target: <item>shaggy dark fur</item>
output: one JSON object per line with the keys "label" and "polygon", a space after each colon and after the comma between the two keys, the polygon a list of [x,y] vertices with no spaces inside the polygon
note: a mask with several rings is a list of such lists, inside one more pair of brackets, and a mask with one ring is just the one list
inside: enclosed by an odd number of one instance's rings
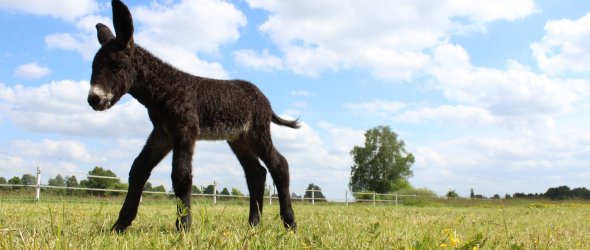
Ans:
{"label": "shaggy dark fur", "polygon": [[118,219],[111,229],[120,233],[128,227],[136,216],[142,190],[153,168],[171,151],[173,152],[172,169],[172,178],[175,195],[183,202],[178,207],[177,229],[189,230],[191,222],[190,206],[192,181],[192,158],[196,140],[226,140],[244,169],[250,195],[250,205],[249,224],[254,225],[259,224],[259,217],[262,211],[266,171],[259,159],[266,165],[277,187],[280,204],[280,214],[286,228],[296,230],[296,225],[290,199],[288,162],[273,146],[270,129],[270,122],[293,128],[299,128],[298,121],[283,120],[274,113],[268,100],[257,87],[248,82],[239,80],[224,81],[198,77],[182,72],[163,62],[133,42],[133,27],[131,14],[126,6],[118,0],[112,0],[113,18],[116,36],[104,24],[97,24],[98,39],[101,46],[94,59],[92,67],[91,86],[87,102],[97,111],[108,109],[118,101],[124,94],[129,93],[147,108],[150,119],[154,127],[142,151],[133,162],[129,175],[129,189]]}

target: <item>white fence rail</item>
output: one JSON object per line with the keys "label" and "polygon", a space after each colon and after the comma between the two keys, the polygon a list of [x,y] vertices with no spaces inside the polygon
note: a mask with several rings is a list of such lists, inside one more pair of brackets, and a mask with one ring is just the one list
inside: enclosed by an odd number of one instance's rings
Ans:
{"label": "white fence rail", "polygon": [[[424,196],[392,193],[394,194],[385,194],[361,192],[352,192],[345,190],[345,199],[336,201],[342,204],[342,200],[347,206],[350,202],[361,203],[373,203],[373,205],[380,203],[388,203],[397,205],[410,198],[416,199]],[[116,189],[109,189],[82,187],[52,186],[41,183],[41,171],[37,167],[36,174],[36,184],[0,184],[0,187],[21,188],[35,188],[35,200],[40,202],[42,190],[52,189],[105,192],[124,193],[128,190]],[[211,198],[213,204],[217,204],[218,200],[223,198],[234,199],[249,199],[249,195],[233,195],[219,194],[217,188],[217,182],[213,181],[213,185],[214,189],[212,194],[204,193],[204,187],[201,187],[200,193],[192,193],[193,197]],[[304,194],[299,197],[292,197],[293,201],[310,202],[313,206],[317,202],[327,202],[325,198],[320,198],[316,197],[316,193],[321,193],[321,190],[310,189],[304,191]],[[274,199],[278,199],[276,192],[270,184],[267,189],[274,192],[263,199],[267,199],[271,205]],[[175,195],[171,192],[147,191],[143,191],[143,194],[170,195]],[[88,178],[116,179],[121,180],[121,178],[108,176],[84,175]],[[305,197],[306,192],[310,192],[310,197]],[[362,196],[370,198],[355,198],[355,196]]]}

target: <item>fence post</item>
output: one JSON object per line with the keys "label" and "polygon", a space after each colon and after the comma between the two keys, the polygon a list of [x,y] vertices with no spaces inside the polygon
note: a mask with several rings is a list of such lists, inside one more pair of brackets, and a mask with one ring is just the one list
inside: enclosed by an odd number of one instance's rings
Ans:
{"label": "fence post", "polygon": [[269,193],[269,204],[272,205],[272,195],[271,190],[272,192],[272,187],[269,183],[268,187]]}
{"label": "fence post", "polygon": [[348,190],[346,190],[345,193],[345,198],[346,206],[348,206]]}
{"label": "fence post", "polygon": [[397,207],[398,203],[398,195],[399,194],[395,193],[395,204]]}
{"label": "fence post", "polygon": [[312,186],[311,193],[312,205],[315,205],[315,199],[314,201],[315,197],[315,191],[313,187]]}
{"label": "fence post", "polygon": [[36,190],[36,201],[38,202],[40,199],[40,194],[41,178],[41,172],[39,167],[37,167],[36,176],[37,183]]}
{"label": "fence post", "polygon": [[216,186],[217,184],[215,180],[214,179],[213,187],[214,185],[213,192],[213,205],[216,205],[217,201],[217,191]]}
{"label": "fence post", "polygon": [[376,194],[377,193],[373,192],[373,204],[375,207],[376,203]]}

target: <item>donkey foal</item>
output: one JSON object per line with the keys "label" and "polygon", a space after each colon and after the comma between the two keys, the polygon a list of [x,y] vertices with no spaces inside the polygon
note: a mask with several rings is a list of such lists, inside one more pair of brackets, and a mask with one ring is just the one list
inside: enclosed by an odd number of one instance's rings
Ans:
{"label": "donkey foal", "polygon": [[[108,27],[100,23],[96,25],[98,36],[98,40],[101,45],[93,60],[88,103],[94,110],[101,111],[112,107],[124,94],[129,93],[147,108],[149,117],[153,125],[153,129],[144,147],[131,166],[128,192],[118,218],[111,230],[118,232],[124,231],[136,217],[140,198],[143,188],[153,168],[171,151],[173,152],[172,167],[172,179],[175,195],[181,202],[177,210],[179,217],[176,222],[177,230],[190,230],[191,218],[192,159],[196,140],[226,140],[242,166],[244,170],[250,195],[249,223],[253,226],[259,224],[259,216],[262,212],[265,180],[268,169],[277,187],[280,205],[280,214],[286,228],[296,230],[296,225],[290,199],[289,182],[289,172],[287,160],[273,146],[270,129],[271,122],[283,126],[299,128],[298,120],[291,121],[282,119],[274,113],[268,100],[257,87],[248,82],[239,80],[217,80],[194,76],[178,70],[160,60],[144,49],[134,43],[132,16],[126,5],[118,0],[113,0],[112,5],[115,36]],[[267,169],[260,164],[261,159]]]}

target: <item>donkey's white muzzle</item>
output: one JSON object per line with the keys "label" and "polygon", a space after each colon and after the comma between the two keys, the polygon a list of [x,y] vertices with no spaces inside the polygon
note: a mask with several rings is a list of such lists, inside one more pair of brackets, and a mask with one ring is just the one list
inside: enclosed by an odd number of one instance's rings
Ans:
{"label": "donkey's white muzzle", "polygon": [[110,108],[112,99],[113,98],[113,94],[100,87],[95,85],[90,88],[88,96],[88,102],[89,104],[94,110],[99,111],[105,110],[109,108]]}

